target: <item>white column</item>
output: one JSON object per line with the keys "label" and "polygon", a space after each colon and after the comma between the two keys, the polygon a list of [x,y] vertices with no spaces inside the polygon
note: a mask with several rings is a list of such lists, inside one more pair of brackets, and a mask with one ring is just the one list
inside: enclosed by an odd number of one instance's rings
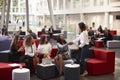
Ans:
{"label": "white column", "polygon": [[104,22],[106,28],[107,26],[109,29],[109,13],[107,12],[105,12],[105,20],[104,18],[105,22],[104,20],[105,24]]}
{"label": "white column", "polygon": [[3,1],[2,8],[2,12],[1,16],[2,14],[1,21],[1,28],[2,28],[4,23],[5,17],[5,10],[6,4],[6,0],[1,0]]}
{"label": "white column", "polygon": [[50,16],[52,23],[54,29],[56,29],[55,18],[54,17],[53,10],[51,4],[51,0],[47,0],[48,4],[49,12],[50,12]]}
{"label": "white column", "polygon": [[29,7],[28,0],[26,0],[26,21],[27,31],[29,28]]}
{"label": "white column", "polygon": [[90,0],[90,7],[93,7],[94,5],[94,0]]}
{"label": "white column", "polygon": [[11,0],[8,0],[7,11],[6,24],[8,30],[9,19],[10,13],[10,8]]}
{"label": "white column", "polygon": [[51,1],[52,8],[54,7],[53,4],[54,6],[54,1],[52,0]]}
{"label": "white column", "polygon": [[66,0],[63,0],[63,10],[66,10]]}
{"label": "white column", "polygon": [[108,6],[109,4],[109,0],[104,0],[104,6]]}
{"label": "white column", "polygon": [[70,8],[73,9],[73,0],[70,0]]}
{"label": "white column", "polygon": [[81,13],[80,16],[80,22],[84,22],[84,13]]}
{"label": "white column", "polygon": [[57,6],[56,10],[59,10],[59,0],[57,0],[57,5],[55,6]]}

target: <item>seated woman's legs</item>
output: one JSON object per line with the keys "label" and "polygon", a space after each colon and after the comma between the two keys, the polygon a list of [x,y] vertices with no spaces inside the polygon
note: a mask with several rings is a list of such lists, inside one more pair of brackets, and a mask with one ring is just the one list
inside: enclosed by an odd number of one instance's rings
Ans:
{"label": "seated woman's legs", "polygon": [[33,64],[35,68],[36,67],[38,63],[38,57],[37,60],[34,56],[33,60]]}
{"label": "seated woman's legs", "polygon": [[34,60],[36,63],[36,65],[39,64],[39,55],[35,54]]}
{"label": "seated woman's legs", "polygon": [[63,71],[62,66],[63,68],[63,60],[62,55],[57,55],[55,58],[55,63],[57,64],[59,71],[60,75],[61,75]]}

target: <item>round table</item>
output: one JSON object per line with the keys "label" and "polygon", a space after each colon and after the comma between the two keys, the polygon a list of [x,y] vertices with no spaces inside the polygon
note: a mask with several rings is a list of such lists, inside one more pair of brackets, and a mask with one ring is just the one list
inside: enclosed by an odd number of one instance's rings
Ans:
{"label": "round table", "polygon": [[17,68],[18,69],[14,69],[12,72],[12,80],[30,80],[30,70],[26,68]]}
{"label": "round table", "polygon": [[64,71],[65,76],[65,80],[80,80],[80,65],[78,64],[66,64],[64,68],[65,72]]}

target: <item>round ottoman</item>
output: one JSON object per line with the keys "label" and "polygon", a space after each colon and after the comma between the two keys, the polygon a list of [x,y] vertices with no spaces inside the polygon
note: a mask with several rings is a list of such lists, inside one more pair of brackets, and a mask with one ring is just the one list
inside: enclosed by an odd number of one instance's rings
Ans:
{"label": "round ottoman", "polygon": [[64,71],[65,76],[65,80],[80,80],[80,65],[78,64],[66,64],[64,68],[65,72]]}
{"label": "round ottoman", "polygon": [[18,69],[14,69],[12,72],[12,80],[30,80],[30,70],[26,68],[17,68]]}

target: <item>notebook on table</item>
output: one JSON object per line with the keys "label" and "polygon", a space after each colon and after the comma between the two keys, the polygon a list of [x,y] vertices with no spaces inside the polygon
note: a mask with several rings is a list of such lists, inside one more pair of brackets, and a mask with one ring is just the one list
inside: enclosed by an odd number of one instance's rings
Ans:
{"label": "notebook on table", "polygon": [[52,59],[44,58],[42,60],[42,64],[46,65],[47,64],[52,64]]}

